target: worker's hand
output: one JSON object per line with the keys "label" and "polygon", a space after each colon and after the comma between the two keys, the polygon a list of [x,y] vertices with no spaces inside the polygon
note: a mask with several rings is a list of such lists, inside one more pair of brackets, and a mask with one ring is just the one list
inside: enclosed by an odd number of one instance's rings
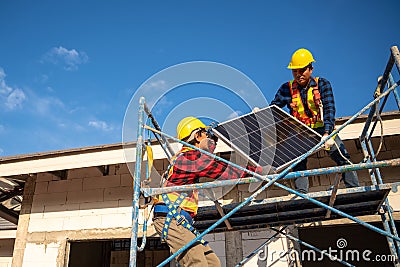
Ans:
{"label": "worker's hand", "polygon": [[326,140],[328,136],[328,134],[324,134],[324,135],[321,140],[326,142],[323,144],[323,148],[328,151],[335,143],[334,139],[332,138],[328,138],[330,139]]}
{"label": "worker's hand", "polygon": [[203,150],[207,151],[211,153],[213,153],[216,147],[216,145],[215,141],[209,138],[204,138],[206,139],[201,140],[199,144],[199,148]]}

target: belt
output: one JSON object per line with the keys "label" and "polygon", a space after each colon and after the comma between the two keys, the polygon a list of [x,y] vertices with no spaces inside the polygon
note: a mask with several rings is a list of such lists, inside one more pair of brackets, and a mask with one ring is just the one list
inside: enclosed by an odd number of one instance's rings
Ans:
{"label": "belt", "polygon": [[[154,218],[161,217],[166,217],[169,211],[167,206],[164,204],[156,204],[154,208],[153,216]],[[188,223],[192,225],[193,223],[193,219],[190,214],[190,213],[184,210],[180,210],[180,215],[184,216]]]}

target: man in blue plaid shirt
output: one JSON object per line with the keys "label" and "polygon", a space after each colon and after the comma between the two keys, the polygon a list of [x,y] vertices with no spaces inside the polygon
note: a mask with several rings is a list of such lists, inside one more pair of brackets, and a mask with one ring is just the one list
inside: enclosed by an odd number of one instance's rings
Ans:
{"label": "man in blue plaid shirt", "polygon": [[[316,61],[309,50],[302,48],[293,53],[288,69],[292,70],[293,77],[294,79],[281,85],[276,94],[274,99],[270,104],[282,107],[287,106],[291,115],[307,125],[320,134],[325,138],[334,130],[335,122],[335,106],[333,93],[331,85],[327,79],[320,77],[312,78],[313,67],[312,63]],[[334,138],[325,142],[325,149],[333,160],[340,166],[350,164],[350,156],[343,143],[336,134]],[[347,188],[360,186],[357,177],[356,171],[343,173],[342,178]],[[309,187],[308,177],[300,177],[295,180],[295,187],[297,191],[304,193],[308,193]],[[294,166],[293,171],[301,171],[307,169],[307,158]]]}

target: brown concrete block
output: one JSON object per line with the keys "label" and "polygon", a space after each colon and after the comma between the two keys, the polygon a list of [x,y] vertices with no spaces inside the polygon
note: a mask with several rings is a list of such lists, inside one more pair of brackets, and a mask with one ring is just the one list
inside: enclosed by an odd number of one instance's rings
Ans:
{"label": "brown concrete block", "polygon": [[322,186],[327,186],[331,185],[331,181],[329,177],[326,175],[319,175],[319,179],[321,187]]}
{"label": "brown concrete block", "polygon": [[394,150],[390,151],[392,152],[392,157],[393,159],[398,158],[400,158],[400,150],[396,149],[398,150]]}
{"label": "brown concrete block", "polygon": [[328,156],[327,156],[323,158],[320,158],[319,163],[321,167],[328,167],[335,166],[335,162]]}
{"label": "brown concrete block", "polygon": [[52,181],[53,179],[53,175],[50,173],[46,172],[44,173],[38,173],[37,175],[36,182],[45,182]]}
{"label": "brown concrete block", "polygon": [[83,190],[86,190],[103,188],[120,187],[120,175],[114,175],[112,176],[104,176],[92,177],[84,178],[83,181]]}
{"label": "brown concrete block", "polygon": [[237,187],[238,191],[243,192],[241,191],[245,192],[248,192],[249,190],[249,184],[239,184]]}
{"label": "brown concrete block", "polygon": [[364,159],[364,155],[360,153],[356,153],[354,154],[350,154],[350,160],[354,163],[359,163]]}
{"label": "brown concrete block", "polygon": [[309,193],[310,192],[316,192],[325,191],[330,187],[328,186],[317,186],[313,187],[310,187]]}
{"label": "brown concrete block", "polygon": [[266,198],[271,198],[275,197],[284,196],[290,194],[287,191],[283,190],[267,190],[266,193]]}
{"label": "brown concrete block", "polygon": [[96,167],[88,167],[86,168],[72,169],[68,171],[68,178],[79,178],[96,177],[103,176],[102,172]]}
{"label": "brown concrete block", "polygon": [[266,191],[261,192],[255,199],[258,200],[263,200],[267,198],[267,195]]}
{"label": "brown concrete block", "polygon": [[308,169],[313,169],[320,168],[320,163],[318,158],[308,158],[308,160],[307,165]]}
{"label": "brown concrete block", "polygon": [[118,201],[114,200],[115,201],[111,201],[93,202],[87,203],[75,204],[73,205],[78,205],[78,210],[83,210],[98,209],[102,209],[115,208],[119,207],[118,205]]}
{"label": "brown concrete block", "polygon": [[344,144],[346,149],[350,155],[354,154],[355,153],[359,153],[358,149],[355,142],[357,141],[354,140],[348,140],[344,141]]}
{"label": "brown concrete block", "polygon": [[313,187],[320,186],[320,181],[319,176],[311,176],[310,178],[309,176],[309,181],[310,187]]}
{"label": "brown concrete block", "polygon": [[43,213],[45,208],[44,204],[42,203],[33,203],[31,209],[31,211],[29,212],[34,213]]}
{"label": "brown concrete block", "polygon": [[154,171],[153,170],[150,176],[150,182],[149,186],[152,187],[158,187],[160,186],[161,176],[158,172]]}
{"label": "brown concrete block", "polygon": [[327,156],[326,150],[325,152],[322,148],[322,150],[320,150],[316,153],[315,153],[317,156],[317,158],[323,158]]}
{"label": "brown concrete block", "polygon": [[400,135],[394,135],[392,136],[388,136],[384,138],[384,142],[387,149],[388,150],[396,150],[400,149]]}
{"label": "brown concrete block", "polygon": [[160,160],[154,160],[153,164],[154,168],[158,171],[162,171],[161,170],[165,169],[164,166],[164,160],[162,159],[158,159]]}
{"label": "brown concrete block", "polygon": [[120,182],[121,180],[120,185],[123,186],[132,186],[133,184],[133,178],[131,174],[129,173],[127,174],[122,174],[120,177]]}
{"label": "brown concrete block", "polygon": [[68,192],[67,195],[67,204],[76,203],[95,202],[100,201],[104,201],[104,189],[94,189],[92,190],[87,190],[79,192],[79,191],[72,192]]}
{"label": "brown concrete block", "polygon": [[46,205],[45,203],[44,208],[44,213],[56,212],[69,211],[79,210],[79,204],[69,204],[51,205]]}
{"label": "brown concrete block", "polygon": [[383,181],[386,182],[392,181],[392,182],[396,181],[400,181],[400,174],[399,167],[395,167],[393,168],[382,168],[380,169]]}
{"label": "brown concrete block", "polygon": [[34,194],[38,195],[39,194],[47,193],[48,191],[48,186],[49,182],[47,181],[45,182],[36,182]]}
{"label": "brown concrete block", "polygon": [[381,151],[378,155],[378,160],[388,160],[393,158],[392,152],[390,151]]}
{"label": "brown concrete block", "polygon": [[76,179],[70,179],[66,180],[68,181],[66,190],[70,192],[77,191],[82,191],[83,189],[83,179],[78,178]]}
{"label": "brown concrete block", "polygon": [[34,195],[33,202],[33,203],[38,204],[44,204],[51,205],[64,204],[66,203],[67,193],[68,192],[58,192],[56,193],[45,193],[47,194]]}
{"label": "brown concrete block", "polygon": [[[116,173],[117,175],[130,174],[129,168],[128,168],[127,164],[119,164],[119,166],[116,171]],[[134,168],[134,163],[131,163],[132,168]]]}
{"label": "brown concrete block", "polygon": [[[375,137],[371,139],[372,145],[375,151],[377,151],[378,148],[381,142],[381,141],[380,137]],[[385,143],[385,141],[382,141],[381,150],[382,151],[386,151],[387,149]],[[399,144],[400,146],[400,143]]]}
{"label": "brown concrete block", "polygon": [[106,201],[115,200],[119,200],[128,199],[132,197],[133,191],[131,187],[119,187],[117,188],[106,188],[104,191],[104,200]]}
{"label": "brown concrete block", "polygon": [[50,181],[48,185],[48,192],[51,193],[61,192],[65,192],[67,187],[68,181],[69,180],[60,180],[56,181]]}

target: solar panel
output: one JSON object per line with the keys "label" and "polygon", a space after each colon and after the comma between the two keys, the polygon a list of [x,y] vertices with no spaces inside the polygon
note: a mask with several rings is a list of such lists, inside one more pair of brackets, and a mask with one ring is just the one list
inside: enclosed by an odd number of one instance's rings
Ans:
{"label": "solar panel", "polygon": [[270,165],[280,170],[308,151],[321,141],[321,136],[316,132],[287,113],[277,106],[273,105],[262,109],[219,124],[212,131],[222,140],[232,147],[232,149],[240,154],[256,165],[265,166]]}

